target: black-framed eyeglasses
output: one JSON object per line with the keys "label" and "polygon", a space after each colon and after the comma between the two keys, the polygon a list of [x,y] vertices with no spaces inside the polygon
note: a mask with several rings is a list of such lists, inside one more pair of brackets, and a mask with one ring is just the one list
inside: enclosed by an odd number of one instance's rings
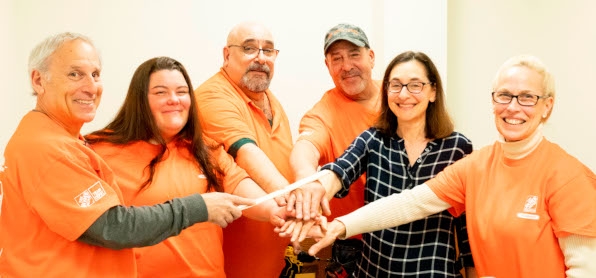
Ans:
{"label": "black-framed eyeglasses", "polygon": [[500,104],[507,104],[511,103],[512,99],[516,98],[519,105],[524,106],[528,106],[528,107],[536,105],[539,99],[549,98],[546,96],[540,96],[532,94],[527,93],[523,93],[518,95],[514,95],[509,93],[503,92],[492,92],[492,97],[494,102]]}
{"label": "black-framed eyeglasses", "polygon": [[268,48],[260,48],[252,46],[231,45],[227,46],[230,47],[237,47],[241,48],[241,49],[245,55],[250,57],[254,57],[258,56],[259,52],[263,51],[263,55],[269,58],[275,58],[279,52],[279,50],[278,49]]}
{"label": "black-framed eyeglasses", "polygon": [[413,94],[417,94],[421,92],[422,91],[424,86],[427,85],[433,84],[434,83],[418,82],[420,81],[411,82],[406,84],[402,84],[396,81],[390,81],[388,85],[388,93],[394,94],[398,94],[402,91],[403,87],[407,87],[408,91]]}

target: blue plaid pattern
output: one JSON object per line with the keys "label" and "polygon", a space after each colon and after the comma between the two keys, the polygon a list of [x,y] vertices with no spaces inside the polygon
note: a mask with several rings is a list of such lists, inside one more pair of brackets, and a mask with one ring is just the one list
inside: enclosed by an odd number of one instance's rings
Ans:
{"label": "blue plaid pattern", "polygon": [[[411,223],[363,235],[363,252],[354,277],[461,277],[459,270],[462,266],[473,266],[465,224],[465,215],[455,218],[445,211]],[[334,171],[342,179],[343,187],[336,195],[339,199],[347,194],[351,185],[362,173],[367,172],[367,179],[365,193],[365,204],[418,185],[432,178],[449,165],[469,154],[473,150],[471,141],[462,134],[454,132],[448,137],[429,142],[417,161],[411,166],[405,149],[404,140],[397,136],[389,137],[383,136],[376,128],[370,128],[359,135],[342,155],[332,163],[325,164],[322,168]],[[458,258],[455,247],[455,233],[456,229],[460,253]]]}

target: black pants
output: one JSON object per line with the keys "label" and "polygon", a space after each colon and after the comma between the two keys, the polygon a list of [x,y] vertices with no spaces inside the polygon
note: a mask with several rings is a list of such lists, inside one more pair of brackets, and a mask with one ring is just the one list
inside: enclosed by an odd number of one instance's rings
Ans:
{"label": "black pants", "polygon": [[351,239],[341,240],[337,239],[334,243],[332,247],[332,256],[330,264],[328,265],[326,269],[328,273],[337,273],[339,277],[352,277],[356,267],[357,262],[361,259],[362,245],[362,241],[355,239]]}

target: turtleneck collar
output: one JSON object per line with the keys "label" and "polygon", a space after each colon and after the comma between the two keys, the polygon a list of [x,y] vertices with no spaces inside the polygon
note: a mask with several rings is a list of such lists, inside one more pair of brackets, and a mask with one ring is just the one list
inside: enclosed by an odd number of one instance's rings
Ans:
{"label": "turtleneck collar", "polygon": [[498,140],[501,144],[505,157],[512,159],[521,159],[525,157],[538,147],[543,138],[542,129],[543,124],[541,123],[536,129],[529,137],[519,141],[511,142],[506,142],[503,136],[499,133],[499,138]]}

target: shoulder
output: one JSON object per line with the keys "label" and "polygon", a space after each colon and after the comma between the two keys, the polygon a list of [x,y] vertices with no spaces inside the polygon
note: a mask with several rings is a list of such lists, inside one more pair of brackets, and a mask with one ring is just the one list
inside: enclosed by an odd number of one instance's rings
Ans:
{"label": "shoulder", "polygon": [[363,140],[367,142],[383,142],[387,137],[378,129],[374,127],[370,127],[362,132],[357,138]]}
{"label": "shoulder", "polygon": [[444,139],[448,140],[457,141],[463,143],[470,144],[472,143],[470,139],[468,138],[463,134],[456,131],[453,131],[449,136]]}
{"label": "shoulder", "polygon": [[235,88],[229,80],[220,72],[219,72],[214,75],[204,82],[194,91],[197,98],[203,101],[208,100],[212,98],[228,98],[228,95],[238,95]]}
{"label": "shoulder", "polygon": [[45,116],[39,116],[42,114],[28,114],[23,119],[15,132],[9,141],[7,147],[7,152],[15,152],[22,156],[33,157],[43,157],[60,156],[56,153],[65,152],[71,149],[75,149],[80,146],[83,146],[83,141],[74,138],[60,126]]}
{"label": "shoulder", "polygon": [[220,84],[225,84],[225,78],[221,72],[221,71],[216,73],[209,78],[198,86],[195,90],[195,92],[202,92],[208,89],[213,87],[220,86]]}
{"label": "shoulder", "polygon": [[579,171],[587,171],[591,172],[586,165],[582,163],[579,159],[574,156],[570,154],[559,145],[544,138],[539,147],[544,154],[544,156],[549,158],[550,164],[553,170],[562,169],[575,169]]}
{"label": "shoulder", "polygon": [[442,148],[455,148],[463,150],[466,154],[472,152],[473,147],[472,146],[471,140],[462,134],[454,131],[449,136],[442,138],[433,140],[433,143],[440,146]]}
{"label": "shoulder", "polygon": [[469,149],[471,153],[471,151],[473,146],[471,140],[461,133],[455,131],[449,136],[449,140],[453,141],[455,146],[456,146],[463,149]]}
{"label": "shoulder", "polygon": [[314,119],[320,120],[323,125],[328,125],[327,121],[332,120],[337,113],[337,109],[338,101],[337,97],[331,93],[335,89],[331,89],[324,94],[321,99],[314,104],[312,108],[311,108],[302,116],[301,121],[306,121]]}

